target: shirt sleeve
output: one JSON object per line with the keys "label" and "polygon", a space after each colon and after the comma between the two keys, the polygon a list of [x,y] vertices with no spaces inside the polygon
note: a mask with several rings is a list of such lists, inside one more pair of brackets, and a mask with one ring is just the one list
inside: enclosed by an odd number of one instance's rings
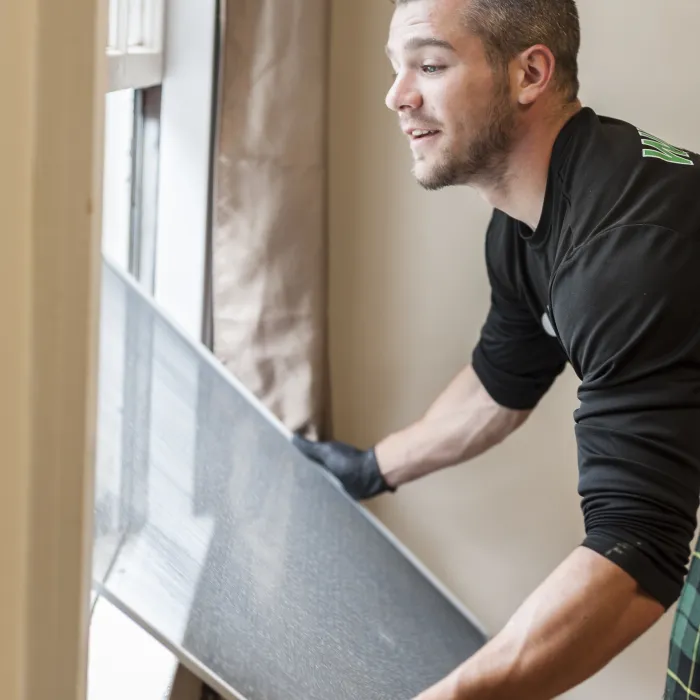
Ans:
{"label": "shirt sleeve", "polygon": [[700,487],[700,254],[697,239],[659,227],[628,226],[602,233],[581,248],[557,270],[552,290],[555,323],[581,382],[575,421],[579,463],[579,489],[586,529],[584,545],[615,563],[631,575],[645,591],[668,609],[678,598],[685,577],[696,520]]}
{"label": "shirt sleeve", "polygon": [[[496,403],[504,407],[519,410],[533,409],[566,366],[567,358],[558,340],[545,332],[540,320],[520,297],[514,287],[512,278],[508,281],[496,272],[487,247],[486,261],[491,290],[490,307],[477,344],[472,355],[472,365],[483,386]],[[506,259],[508,252],[500,249],[496,254]],[[504,231],[508,235],[517,235],[510,231]],[[488,235],[495,235],[491,228]]]}

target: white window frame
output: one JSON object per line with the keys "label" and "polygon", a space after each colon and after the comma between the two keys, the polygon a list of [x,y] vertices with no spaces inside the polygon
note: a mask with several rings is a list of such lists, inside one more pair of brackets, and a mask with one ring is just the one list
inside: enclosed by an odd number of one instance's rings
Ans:
{"label": "white window frame", "polygon": [[211,206],[210,191],[214,112],[214,83],[215,79],[217,0],[168,0],[166,20],[164,76],[162,86],[160,146],[160,165],[154,299],[184,330],[193,340],[201,341],[204,334],[205,266]]}
{"label": "white window frame", "polygon": [[[110,34],[115,40],[107,45],[109,91],[143,88],[162,83],[164,68],[164,31],[166,11],[165,0],[110,0],[110,20],[112,24]],[[142,13],[139,36],[135,41],[132,35],[139,26],[134,20],[137,9]]]}
{"label": "white window frame", "polygon": [[[118,25],[114,46],[108,46],[109,92],[161,85],[160,152],[153,294],[156,300],[183,328],[195,341],[202,341],[204,333],[205,272],[206,252],[211,206],[210,197],[212,132],[214,121],[214,83],[215,79],[217,0],[110,0],[117,9]],[[138,1],[149,4],[161,14],[150,25],[161,29],[152,33],[152,38],[129,47],[128,3]]]}

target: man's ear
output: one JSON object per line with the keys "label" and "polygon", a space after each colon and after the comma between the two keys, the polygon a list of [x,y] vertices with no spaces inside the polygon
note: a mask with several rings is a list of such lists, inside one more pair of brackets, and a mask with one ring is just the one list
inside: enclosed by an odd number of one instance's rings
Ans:
{"label": "man's ear", "polygon": [[535,45],[520,53],[515,60],[517,73],[517,82],[516,86],[519,103],[523,105],[533,104],[539,97],[553,82],[556,65],[556,60],[550,49],[544,45]]}

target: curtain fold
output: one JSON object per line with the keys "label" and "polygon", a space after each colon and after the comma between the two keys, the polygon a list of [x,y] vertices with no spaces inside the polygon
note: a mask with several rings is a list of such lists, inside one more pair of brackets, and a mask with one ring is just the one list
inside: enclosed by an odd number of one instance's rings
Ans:
{"label": "curtain fold", "polygon": [[212,310],[214,354],[289,428],[318,436],[326,432],[328,396],[326,337],[327,238],[326,231],[326,78],[328,66],[329,0],[223,0],[225,7],[220,53],[218,128],[215,159],[212,253]]}

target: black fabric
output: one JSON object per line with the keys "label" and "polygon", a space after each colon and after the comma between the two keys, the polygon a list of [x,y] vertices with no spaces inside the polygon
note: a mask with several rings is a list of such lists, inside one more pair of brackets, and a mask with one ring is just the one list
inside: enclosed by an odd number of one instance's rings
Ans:
{"label": "black fabric", "polygon": [[508,252],[499,251],[487,258],[487,268],[491,285],[491,307],[472,359],[474,369],[492,398],[499,404],[513,409],[524,410],[534,408],[566,365],[567,358],[559,342],[544,332],[542,322],[514,288],[501,284],[489,258],[508,263]]}
{"label": "black fabric", "polygon": [[687,569],[700,492],[700,157],[658,139],[625,122],[601,117],[586,107],[568,122],[554,144],[542,217],[536,231],[496,210],[487,233],[486,256],[492,288],[492,305],[473,357],[474,370],[497,403],[514,408],[534,408],[568,360],[580,379],[580,405],[574,416],[579,458],[579,486],[587,535],[583,544],[615,562],[633,576],[645,590],[668,608],[678,598]]}

